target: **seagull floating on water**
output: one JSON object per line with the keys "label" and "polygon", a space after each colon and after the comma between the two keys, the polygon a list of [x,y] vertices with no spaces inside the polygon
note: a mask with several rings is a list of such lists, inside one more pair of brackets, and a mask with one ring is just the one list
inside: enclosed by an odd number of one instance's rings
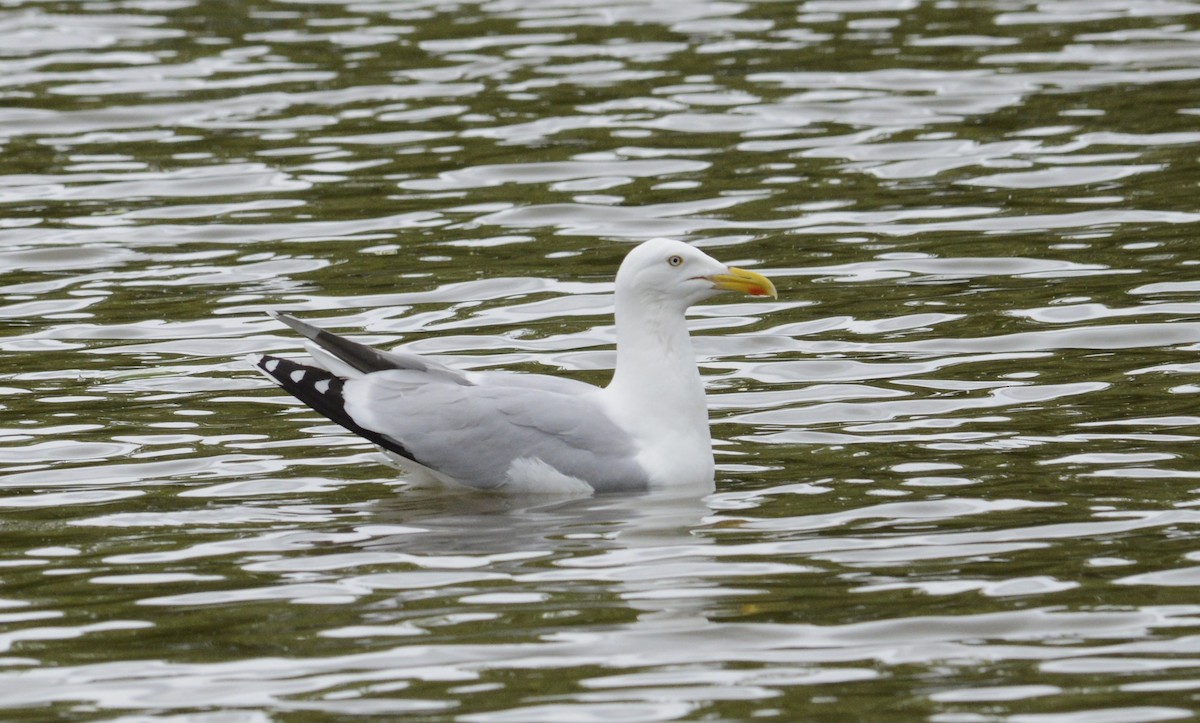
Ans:
{"label": "seagull floating on water", "polygon": [[281,312],[268,313],[304,336],[315,365],[267,355],[251,355],[248,360],[289,393],[334,422],[381,447],[416,483],[449,485],[507,492],[585,494],[670,488],[705,491],[713,489],[714,465],[705,394],[684,317],[689,306],[725,291],[778,298],[773,282],[755,272],[727,266],[683,242],[653,238],[630,251],[620,266],[614,287],[618,361],[611,382],[604,389],[579,381],[545,375],[490,371],[461,371],[414,353],[381,351],[332,334]]}

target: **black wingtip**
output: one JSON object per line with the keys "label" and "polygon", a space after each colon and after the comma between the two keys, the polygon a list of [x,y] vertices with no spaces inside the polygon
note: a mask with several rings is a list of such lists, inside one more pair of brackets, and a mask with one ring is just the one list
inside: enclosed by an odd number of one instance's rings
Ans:
{"label": "black wingtip", "polygon": [[318,341],[318,337],[327,333],[320,329],[284,312],[270,310],[265,312],[274,319],[284,324],[306,338],[313,341]]}
{"label": "black wingtip", "polygon": [[247,358],[250,362],[286,391],[334,421],[342,424],[340,417],[345,417],[349,422],[353,423],[345,413],[342,391],[344,380],[321,368],[302,364],[288,359],[267,355],[252,354]]}
{"label": "black wingtip", "polygon": [[252,354],[246,359],[289,393],[320,414],[350,431],[387,450],[419,463],[407,449],[395,440],[379,432],[362,427],[347,413],[343,391],[345,380],[321,368],[302,364],[288,359],[267,355]]}
{"label": "black wingtip", "polygon": [[385,353],[366,345],[355,342],[304,322],[283,312],[275,311],[267,311],[269,315],[284,324],[351,367],[364,374],[398,367],[397,363]]}

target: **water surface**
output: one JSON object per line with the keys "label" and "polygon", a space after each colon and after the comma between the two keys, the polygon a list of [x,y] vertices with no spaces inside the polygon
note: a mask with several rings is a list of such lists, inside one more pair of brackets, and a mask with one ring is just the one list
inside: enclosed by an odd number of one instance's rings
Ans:
{"label": "water surface", "polygon": [[[0,496],[6,544],[0,559],[0,707],[6,719],[250,721],[394,718],[470,721],[837,719],[1151,721],[1192,717],[1200,684],[1199,458],[1200,259],[1193,250],[1197,224],[1200,4],[1170,1],[1038,2],[879,0],[784,2],[213,2],[134,0],[102,3],[7,2],[0,11]],[[688,239],[725,261],[765,270],[782,292],[778,302],[722,298],[693,312],[696,346],[710,390],[719,469],[716,493],[701,499],[511,499],[411,491],[372,448],[285,398],[239,360],[247,352],[299,353],[297,339],[262,312],[284,309],[366,342],[433,354],[464,367],[555,373],[602,384],[612,369],[611,274],[630,245],[659,234]]]}

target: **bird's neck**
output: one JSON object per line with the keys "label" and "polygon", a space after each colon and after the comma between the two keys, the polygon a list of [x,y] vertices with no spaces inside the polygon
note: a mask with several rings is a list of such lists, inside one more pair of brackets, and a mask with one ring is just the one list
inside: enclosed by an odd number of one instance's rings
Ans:
{"label": "bird's neck", "polygon": [[[712,458],[706,399],[683,312],[651,304],[624,303],[619,298],[616,310],[617,360],[613,378],[605,392],[622,424],[638,431],[640,438],[654,448],[644,450],[649,468],[660,467],[664,472],[665,484],[712,484]],[[681,469],[684,460],[692,461]]]}
{"label": "bird's neck", "polygon": [[624,397],[636,398],[647,411],[664,406],[658,402],[667,402],[666,409],[677,409],[680,403],[689,403],[690,410],[707,418],[703,385],[697,366],[685,319],[682,313],[650,305],[622,304],[618,302],[616,313],[617,343],[617,363],[609,389]]}

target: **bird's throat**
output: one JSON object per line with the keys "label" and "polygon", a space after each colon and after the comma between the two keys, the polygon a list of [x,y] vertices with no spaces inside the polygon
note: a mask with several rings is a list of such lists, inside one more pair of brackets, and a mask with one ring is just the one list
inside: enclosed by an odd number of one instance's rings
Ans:
{"label": "bird's throat", "polygon": [[708,441],[708,422],[704,386],[698,370],[685,319],[681,314],[658,308],[659,313],[645,313],[645,309],[625,310],[618,307],[618,321],[617,362],[612,381],[606,391],[623,409],[636,410],[640,420],[625,420],[646,427],[667,428]]}

